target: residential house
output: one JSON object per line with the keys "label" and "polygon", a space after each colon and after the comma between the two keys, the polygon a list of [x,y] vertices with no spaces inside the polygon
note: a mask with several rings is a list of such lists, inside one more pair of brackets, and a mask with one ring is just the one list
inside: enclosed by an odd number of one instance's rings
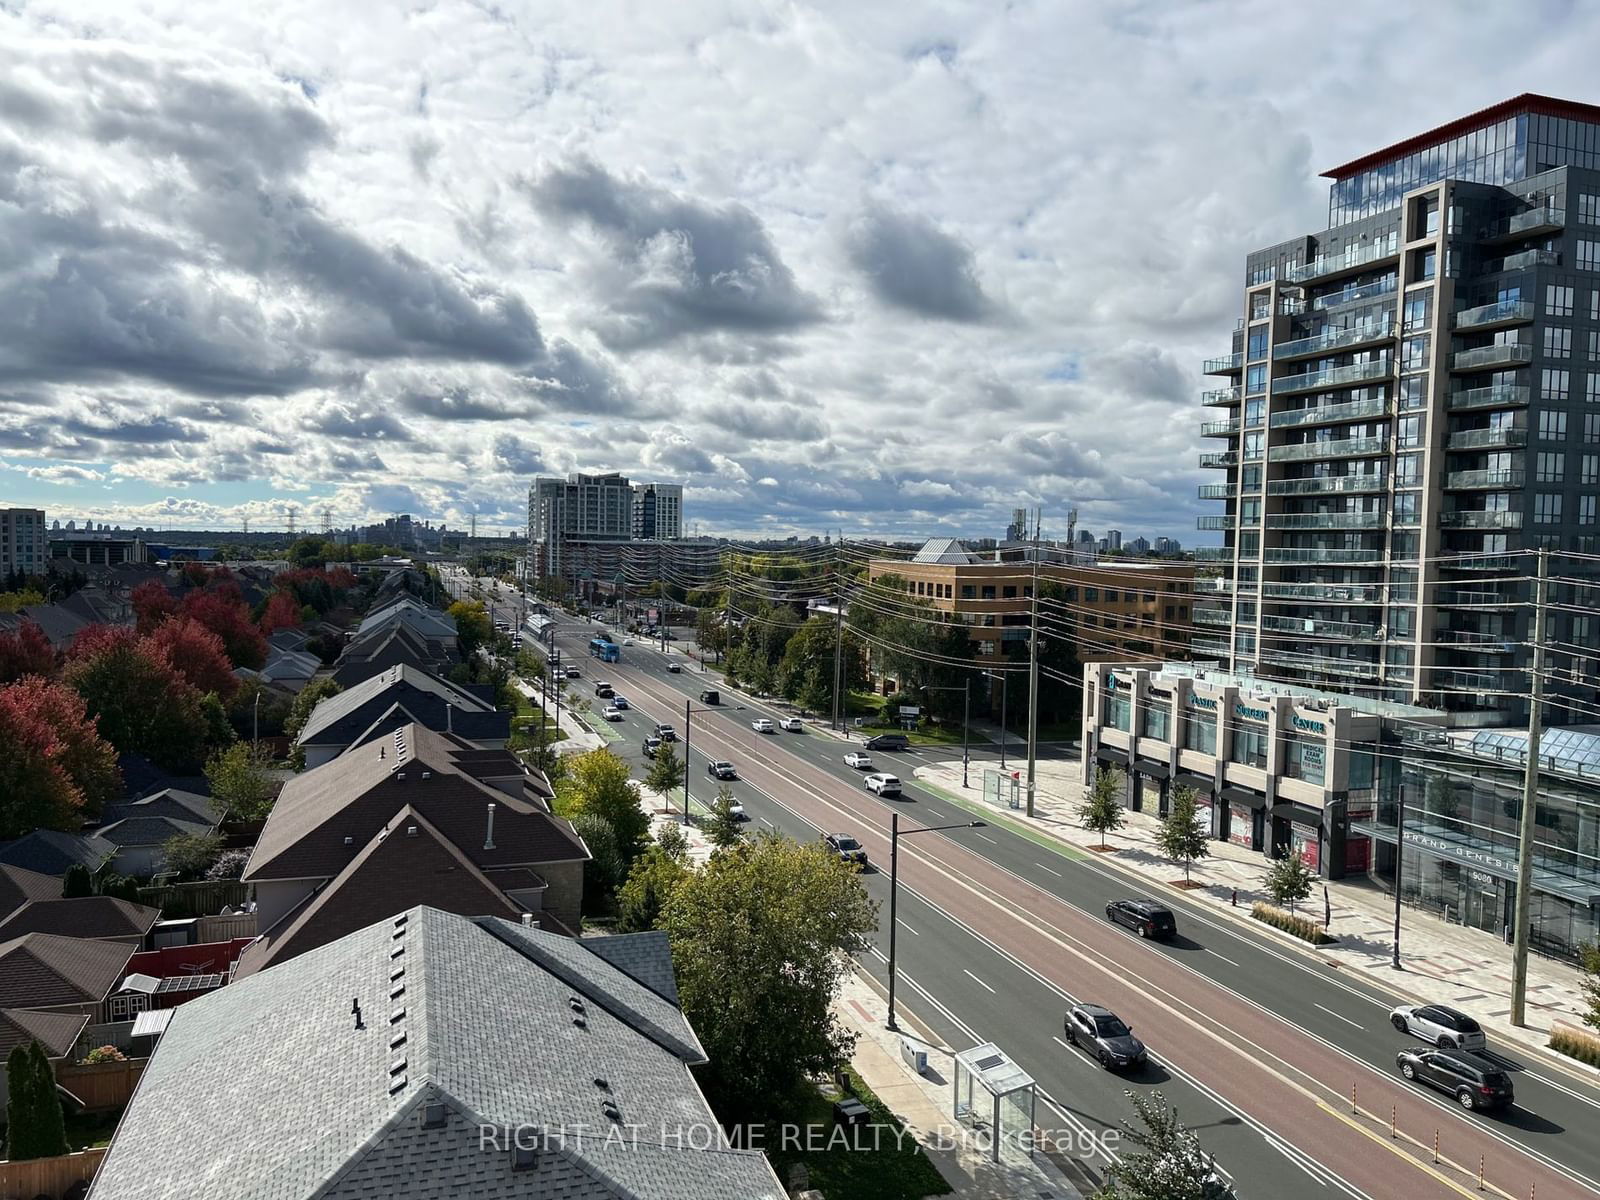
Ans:
{"label": "residential house", "polygon": [[461,661],[453,641],[449,644],[429,638],[403,621],[397,621],[352,638],[345,646],[329,675],[344,689],[395,665],[410,665],[440,676],[447,676],[452,668]]}
{"label": "residential house", "polygon": [[0,943],[0,1011],[18,1009],[79,1014],[98,1024],[111,1019],[106,1001],[125,975],[125,968],[136,947],[115,940],[96,940],[45,933],[28,933]]}
{"label": "residential house", "polygon": [[117,940],[138,949],[161,915],[158,909],[107,896],[62,897],[62,879],[12,866],[0,866],[0,943],[30,933],[48,933],[95,940]]}
{"label": "residential house", "polygon": [[359,739],[414,722],[438,732],[451,732],[481,748],[498,749],[505,745],[510,733],[510,716],[473,691],[411,666],[399,665],[388,669],[319,702],[296,740],[305,753],[306,767],[316,767],[334,758]]}
{"label": "residential house", "polygon": [[[577,929],[587,848],[568,822],[550,813],[548,781],[526,770],[509,751],[474,749],[458,738],[412,723],[374,737],[332,760],[286,782],[252,852],[242,879],[255,885],[259,928],[269,932],[349,867],[376,839],[391,837],[396,816],[408,807],[428,823],[416,833],[446,841],[505,892],[508,899],[521,910],[538,912],[543,925],[565,929]],[[409,881],[408,886],[425,887],[432,875]]]}
{"label": "residential house", "polygon": [[[177,836],[202,836],[215,833],[221,822],[220,816],[208,809],[196,812],[170,800],[176,790],[170,789],[144,801],[116,806],[120,817],[96,829],[96,836],[116,847],[111,869],[120,874],[147,877],[166,869],[166,843]],[[147,805],[151,811],[141,812]]]}
{"label": "residential house", "polygon": [[457,634],[454,620],[445,613],[409,595],[403,595],[379,606],[374,606],[357,626],[356,635],[358,639],[395,624],[403,624],[429,641],[435,641],[452,648],[456,648]]}
{"label": "residential house", "polygon": [[257,680],[291,695],[296,694],[305,687],[322,667],[321,659],[307,651],[296,649],[286,649],[269,641],[267,655],[260,669],[236,668],[234,674],[242,680]]}
{"label": "residential house", "polygon": [[54,1012],[23,1009],[2,1009],[0,1013],[0,1120],[6,1115],[9,1095],[7,1060],[13,1048],[38,1041],[53,1067],[76,1056],[78,1043],[90,1019],[82,1013],[62,1011]]}
{"label": "residential house", "polygon": [[785,1192],[763,1154],[721,1144],[717,1122],[689,1070],[707,1057],[679,1006],[666,939],[658,933],[576,940],[500,918],[476,919],[417,906],[196,1000],[174,1011],[95,1179],[89,1200],[186,1200],[201,1188],[220,1197],[425,1200],[469,1194],[519,1200],[559,1196],[645,1200],[781,1200]]}
{"label": "residential house", "polygon": [[15,866],[50,876],[61,877],[72,865],[81,865],[93,875],[101,871],[116,853],[116,846],[94,834],[76,834],[53,830],[38,829],[20,838],[0,844],[0,865]]}

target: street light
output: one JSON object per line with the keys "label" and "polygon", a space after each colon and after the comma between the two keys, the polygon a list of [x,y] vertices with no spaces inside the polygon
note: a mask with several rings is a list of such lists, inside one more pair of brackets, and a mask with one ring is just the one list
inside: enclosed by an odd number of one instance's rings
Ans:
{"label": "street light", "polygon": [[923,690],[930,691],[947,690],[952,691],[959,690],[963,692],[963,788],[969,787],[968,778],[969,754],[969,729],[970,695],[969,680],[965,680],[960,689],[953,686],[927,686]]}
{"label": "street light", "polygon": [[[895,1015],[897,902],[897,873],[898,841],[902,834],[898,827],[898,812],[891,812],[891,867],[889,919],[888,986],[888,1005],[887,1028],[892,1031],[898,1031]],[[970,822],[929,827],[921,827],[905,831],[905,836],[929,832],[986,827],[986,821],[974,820]]]}
{"label": "street light", "polygon": [[980,671],[982,675],[992,679],[998,679],[1002,685],[1002,704],[1000,728],[1001,734],[1000,767],[1003,772],[1006,768],[1006,753],[1008,736],[1006,722],[1008,673],[997,674],[986,671]]}
{"label": "street light", "polygon": [[[692,700],[685,700],[685,726],[683,738],[684,750],[683,768],[684,772],[683,801],[683,818],[685,826],[690,822],[689,805],[690,800],[689,789],[690,723],[694,709]],[[697,711],[712,712],[711,708],[702,708]]]}

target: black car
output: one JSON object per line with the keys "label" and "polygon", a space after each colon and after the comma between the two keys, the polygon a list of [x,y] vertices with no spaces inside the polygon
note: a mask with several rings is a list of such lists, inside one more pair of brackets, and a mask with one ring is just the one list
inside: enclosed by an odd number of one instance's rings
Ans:
{"label": "black car", "polygon": [[1079,1004],[1068,1010],[1064,1018],[1065,1039],[1070,1045],[1083,1049],[1094,1056],[1107,1070],[1138,1066],[1147,1060],[1147,1048],[1111,1010],[1096,1004]]}
{"label": "black car", "polygon": [[710,705],[720,705],[720,696],[717,690],[702,690],[700,694],[700,701],[705,704]]}
{"label": "black car", "polygon": [[1170,939],[1176,935],[1175,919],[1171,910],[1152,901],[1141,899],[1119,899],[1108,904],[1105,911],[1109,919],[1136,932],[1142,937],[1160,939]]}
{"label": "black car", "polygon": [[903,751],[909,749],[910,744],[907,735],[890,733],[877,735],[867,738],[863,744],[866,750]]}
{"label": "black car", "polygon": [[595,696],[601,698],[610,698],[614,696],[614,690],[611,684],[602,682],[595,685],[594,690]]}
{"label": "black car", "polygon": [[839,834],[827,834],[822,838],[826,846],[846,862],[853,862],[863,867],[867,865],[867,853],[857,840],[847,835]]}
{"label": "black car", "polygon": [[1419,1081],[1453,1096],[1462,1107],[1469,1110],[1491,1109],[1509,1106],[1514,1100],[1513,1084],[1508,1074],[1488,1058],[1466,1051],[1452,1050],[1448,1051],[1419,1046],[1401,1050],[1397,1055],[1397,1065],[1402,1076],[1411,1081]]}

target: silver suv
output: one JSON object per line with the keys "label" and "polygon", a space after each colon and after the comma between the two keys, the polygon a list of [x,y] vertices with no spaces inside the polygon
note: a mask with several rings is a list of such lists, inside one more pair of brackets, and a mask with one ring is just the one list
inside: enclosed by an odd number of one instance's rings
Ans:
{"label": "silver suv", "polygon": [[1458,1010],[1441,1005],[1402,1005],[1392,1010],[1390,1020],[1396,1029],[1441,1049],[1479,1050],[1485,1048],[1486,1040],[1481,1027],[1473,1018]]}

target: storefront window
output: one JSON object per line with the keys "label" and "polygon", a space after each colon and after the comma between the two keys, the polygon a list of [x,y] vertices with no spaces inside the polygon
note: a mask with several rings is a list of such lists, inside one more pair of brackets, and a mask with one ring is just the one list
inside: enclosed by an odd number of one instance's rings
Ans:
{"label": "storefront window", "polygon": [[1124,732],[1130,731],[1131,723],[1131,699],[1125,695],[1112,694],[1107,697],[1106,706],[1107,724],[1111,727]]}
{"label": "storefront window", "polygon": [[1165,742],[1170,740],[1171,713],[1170,706],[1170,698],[1151,695],[1147,700],[1142,716],[1140,733],[1142,737],[1154,738]]}
{"label": "storefront window", "polygon": [[1195,710],[1190,710],[1184,715],[1183,726],[1183,748],[1214,755],[1216,751],[1217,734],[1216,715],[1212,713]]}
{"label": "storefront window", "polygon": [[1240,724],[1235,727],[1230,761],[1259,768],[1265,768],[1267,761],[1267,733],[1263,727]]}
{"label": "storefront window", "polygon": [[1324,785],[1326,781],[1326,747],[1324,741],[1290,733],[1283,736],[1285,754],[1283,772],[1287,777],[1299,779],[1315,785]]}

